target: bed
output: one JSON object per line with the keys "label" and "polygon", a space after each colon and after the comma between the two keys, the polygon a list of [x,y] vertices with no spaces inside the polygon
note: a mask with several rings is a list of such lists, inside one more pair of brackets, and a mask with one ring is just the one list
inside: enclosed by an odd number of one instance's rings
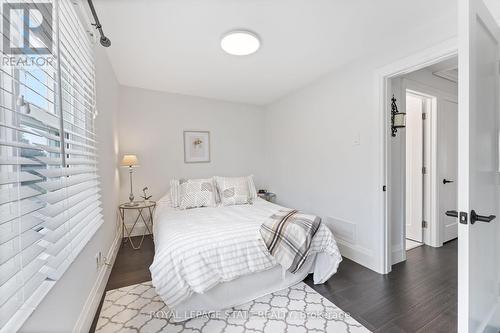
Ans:
{"label": "bed", "polygon": [[252,204],[218,207],[206,207],[183,210],[172,208],[168,195],[158,203],[155,215],[155,222],[153,230],[155,247],[155,256],[150,268],[153,286],[171,311],[170,315],[174,321],[180,321],[245,303],[259,297],[291,286],[303,280],[309,273],[313,273],[314,284],[322,284],[335,273],[342,260],[332,232],[322,223],[313,238],[305,264],[294,274],[284,271],[269,253],[259,233],[259,229],[264,220],[284,207],[256,198]]}

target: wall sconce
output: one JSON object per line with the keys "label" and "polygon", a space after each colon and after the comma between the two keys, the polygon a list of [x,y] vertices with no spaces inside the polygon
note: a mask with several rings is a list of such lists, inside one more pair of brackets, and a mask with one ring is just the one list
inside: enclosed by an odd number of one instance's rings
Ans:
{"label": "wall sconce", "polygon": [[392,137],[396,137],[397,129],[400,128],[405,128],[406,124],[406,113],[402,113],[398,111],[398,109],[394,95],[393,94],[391,101],[392,101],[391,106],[391,131]]}

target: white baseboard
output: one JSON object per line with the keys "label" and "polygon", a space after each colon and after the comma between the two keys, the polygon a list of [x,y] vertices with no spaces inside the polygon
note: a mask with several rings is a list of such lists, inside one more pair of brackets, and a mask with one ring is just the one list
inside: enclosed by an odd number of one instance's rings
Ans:
{"label": "white baseboard", "polygon": [[392,250],[391,255],[391,265],[393,265],[403,261],[406,260],[406,256],[405,251],[406,253],[406,248],[402,248],[401,246],[397,246],[397,248]]}
{"label": "white baseboard", "polygon": [[344,241],[340,239],[337,239],[337,244],[342,255],[343,256],[376,272],[378,272],[377,268],[377,264],[375,258],[370,250]]}
{"label": "white baseboard", "polygon": [[487,315],[485,321],[480,324],[476,331],[477,332],[490,332],[494,333],[499,332],[500,326],[500,298],[498,298],[497,301],[490,311]]}
{"label": "white baseboard", "polygon": [[103,264],[99,271],[98,276],[90,293],[79,316],[73,329],[73,332],[89,332],[91,326],[103,294],[116,257],[121,244],[121,232],[118,232],[106,256],[108,265]]}
{"label": "white baseboard", "polygon": [[493,317],[492,321],[491,321],[493,326],[499,331],[500,331],[500,296],[497,301],[496,308],[496,312]]}

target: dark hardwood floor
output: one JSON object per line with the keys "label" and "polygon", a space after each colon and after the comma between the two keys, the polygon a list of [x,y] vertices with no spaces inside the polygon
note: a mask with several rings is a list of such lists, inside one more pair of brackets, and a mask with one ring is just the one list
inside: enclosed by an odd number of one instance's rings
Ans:
{"label": "dark hardwood floor", "polygon": [[[335,275],[324,284],[314,286],[311,275],[307,277],[305,282],[361,323],[371,331],[387,333],[406,332],[456,332],[457,312],[457,241],[453,240],[440,248],[421,246],[407,252],[407,261],[394,266],[390,274],[380,275],[348,259],[344,259]],[[105,290],[114,289],[129,285],[151,280],[149,269],[154,253],[154,245],[151,237],[146,237],[141,250],[133,250],[128,243],[122,245],[120,249]],[[97,314],[91,329],[93,333],[97,320]]]}
{"label": "dark hardwood floor", "polygon": [[424,246],[417,247],[407,252],[407,261],[393,266],[392,273],[385,275],[380,275],[347,259],[342,262],[337,273],[323,285],[313,285],[310,275],[306,280],[308,284],[372,331],[388,333],[393,332],[455,332],[457,319],[457,241],[453,240],[440,248]]}
{"label": "dark hardwood floor", "polygon": [[[135,250],[131,247],[129,242],[122,243],[119,250],[109,278],[105,290],[111,290],[151,280],[151,275],[149,269],[154,257],[154,244],[152,235],[146,236],[140,250]],[[102,305],[105,296],[103,295],[91,327],[90,332],[94,332]],[[139,236],[135,237],[132,237],[135,245],[139,244],[140,238]]]}
{"label": "dark hardwood floor", "polygon": [[[151,273],[150,275],[149,267],[152,263],[154,255],[154,243],[151,235],[146,235],[140,249],[134,251],[129,242],[122,243],[111,272],[110,277],[106,286],[106,290],[115,289],[151,280]],[[132,237],[135,245],[138,245],[141,237],[137,236],[138,237]]]}

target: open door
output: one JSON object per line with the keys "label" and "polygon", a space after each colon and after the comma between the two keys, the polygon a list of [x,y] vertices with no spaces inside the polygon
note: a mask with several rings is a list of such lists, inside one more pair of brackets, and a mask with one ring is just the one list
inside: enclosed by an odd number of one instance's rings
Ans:
{"label": "open door", "polygon": [[405,142],[406,146],[406,169],[405,174],[406,190],[406,194],[405,198],[406,202],[405,218],[406,222],[406,238],[421,243],[423,242],[423,231],[422,227],[423,215],[423,174],[422,169],[424,165],[423,160],[423,123],[422,116],[424,105],[423,97],[407,92],[406,93],[406,138]]}
{"label": "open door", "polygon": [[445,215],[446,210],[452,210],[457,209],[457,193],[458,153],[458,104],[456,100],[443,99],[438,107],[440,112],[437,112],[438,121],[437,125],[439,129],[438,133],[437,148],[438,170],[438,183],[439,209],[440,214],[439,219],[439,223],[442,233],[440,239],[443,243],[449,241],[458,237],[458,227],[457,219]]}
{"label": "open door", "polygon": [[499,254],[500,240],[498,215],[499,207],[499,130],[499,91],[500,29],[482,0],[459,0],[459,79],[458,180],[459,236],[458,252],[458,332],[498,332],[494,319],[499,308],[499,272],[500,258]]}

